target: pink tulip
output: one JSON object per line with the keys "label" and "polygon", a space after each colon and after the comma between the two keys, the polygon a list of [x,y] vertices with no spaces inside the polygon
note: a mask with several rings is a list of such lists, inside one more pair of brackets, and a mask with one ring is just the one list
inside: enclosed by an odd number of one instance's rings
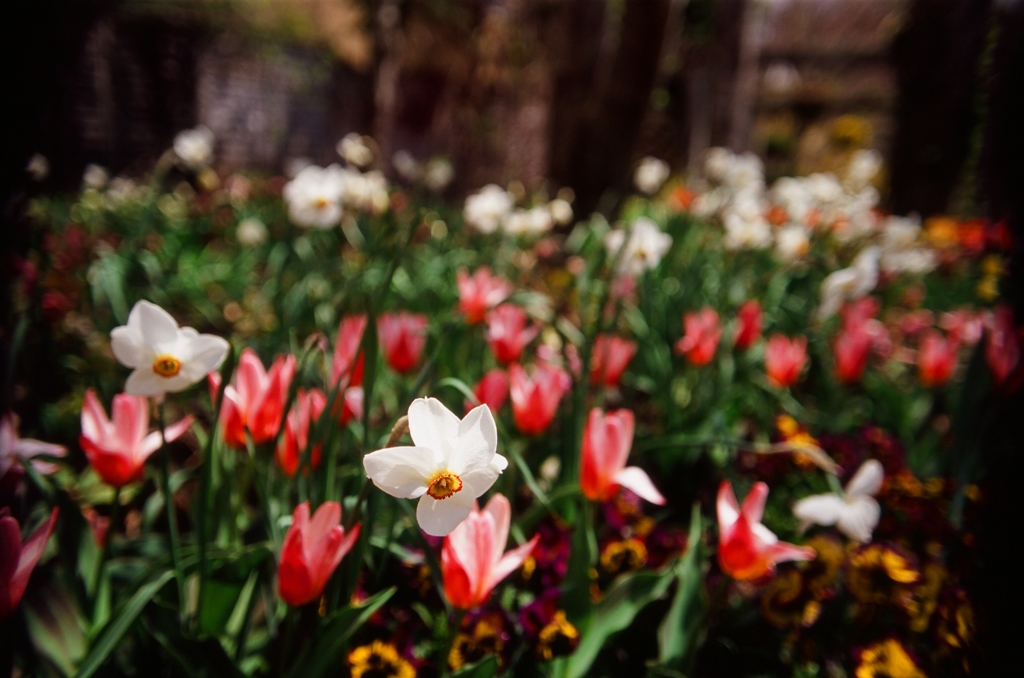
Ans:
{"label": "pink tulip", "polygon": [[[276,456],[279,465],[286,477],[292,477],[298,469],[302,456],[308,445],[310,424],[317,421],[327,406],[326,395],[318,389],[304,390],[300,388],[285,423],[285,431],[278,444]],[[320,455],[320,444],[311,449],[309,463],[314,468],[318,467]]]}
{"label": "pink tulip", "polygon": [[961,309],[940,314],[939,326],[946,331],[949,337],[970,346],[975,345],[983,335],[986,321],[986,311],[974,313],[968,309]]}
{"label": "pink tulip", "polygon": [[519,360],[525,347],[540,333],[540,327],[534,323],[527,327],[527,315],[524,310],[517,306],[510,304],[502,304],[489,313],[487,317],[487,339],[497,360],[502,363],[514,362]]}
{"label": "pink tulip", "polygon": [[618,385],[624,372],[633,358],[637,348],[636,343],[616,336],[608,335],[599,335],[595,341],[591,358],[590,383],[594,385],[601,384],[608,387],[614,387]]}
{"label": "pink tulip", "polygon": [[4,620],[16,610],[27,586],[31,574],[43,552],[53,532],[59,512],[58,508],[54,508],[47,520],[36,529],[23,544],[21,534],[21,528],[17,520],[6,514],[7,508],[0,514],[0,620]]}
{"label": "pink tulip", "polygon": [[773,572],[777,562],[797,560],[812,560],[816,552],[810,548],[779,542],[777,537],[761,523],[766,499],[769,491],[768,486],[762,482],[755,483],[740,509],[738,505],[730,481],[723,481],[718,492],[717,510],[720,533],[718,558],[721,569],[732,578],[743,580],[753,580]]}
{"label": "pink tulip", "polygon": [[[29,461],[36,471],[43,474],[54,474],[58,469],[57,465],[35,458],[41,455],[56,457],[64,457],[67,451],[65,447],[32,439],[18,438],[17,425],[13,413],[8,413],[0,419],[0,484],[6,488],[10,482],[12,491],[22,477],[23,470],[17,460]],[[12,473],[11,478],[6,479],[8,472]]]}
{"label": "pink tulip", "polygon": [[494,587],[503,579],[522,565],[534,548],[539,538],[535,536],[527,543],[503,554],[511,523],[511,508],[508,500],[502,494],[494,494],[482,512],[475,504],[469,516],[444,538],[441,559],[445,595],[453,606],[460,609],[471,609],[484,604],[488,599]]}
{"label": "pink tulip", "polygon": [[697,312],[689,312],[685,314],[683,322],[684,335],[675,345],[675,350],[677,354],[686,356],[691,365],[699,367],[706,365],[714,358],[722,331],[719,325],[719,317],[716,311],[708,306]]}
{"label": "pink tulip", "polygon": [[[294,356],[277,356],[269,371],[265,371],[262,362],[252,349],[246,348],[242,352],[232,385],[225,386],[220,415],[224,440],[229,445],[243,450],[246,446],[246,433],[247,429],[255,445],[275,439],[278,433],[289,388],[296,369],[296,360]],[[208,376],[212,397],[215,398],[221,382],[220,374],[212,371]]]}
{"label": "pink tulip", "polygon": [[761,334],[763,313],[761,305],[755,300],[748,300],[741,305],[737,313],[738,326],[736,332],[735,345],[738,350],[746,350],[755,343]]}
{"label": "pink tulip", "polygon": [[332,388],[344,379],[344,388],[360,386],[363,378],[364,354],[358,353],[367,322],[367,315],[347,316],[340,322],[335,344],[335,349],[332,360],[331,384]]}
{"label": "pink tulip", "polygon": [[484,266],[476,270],[471,278],[463,268],[457,272],[457,284],[460,297],[459,309],[464,315],[468,324],[477,324],[484,320],[488,311],[504,301],[510,296],[513,290],[511,283],[499,276],[493,275],[489,267]]}
{"label": "pink tulip", "polygon": [[798,380],[807,358],[807,339],[801,336],[791,340],[783,335],[777,334],[769,338],[765,351],[766,372],[770,381],[780,388],[787,388]]}
{"label": "pink tulip", "polygon": [[620,487],[625,487],[649,502],[660,505],[666,504],[666,500],[655,487],[646,473],[638,467],[625,467],[632,444],[635,423],[633,413],[628,410],[619,410],[605,413],[597,407],[590,411],[583,439],[580,483],[583,494],[592,501],[609,501],[616,495]]}
{"label": "pink tulip", "polygon": [[858,329],[853,329],[848,331],[842,331],[835,340],[833,347],[837,376],[841,383],[855,383],[862,378],[873,344],[872,336]]}
{"label": "pink tulip", "polygon": [[510,387],[514,421],[521,432],[527,435],[540,434],[550,426],[556,413],[561,399],[571,386],[571,379],[565,371],[545,363],[539,363],[535,366],[532,380],[527,374],[524,368],[517,364],[509,365]]}
{"label": "pink tulip", "polygon": [[[120,487],[142,478],[145,460],[162,446],[160,431],[149,433],[149,403],[147,397],[122,394],[115,396],[112,405],[112,420],[108,418],[93,389],[88,389],[85,394],[81,415],[81,430],[80,443],[92,467],[104,482],[115,487]],[[174,441],[183,435],[192,424],[193,418],[190,414],[172,426],[166,427],[165,434],[167,442]]]}
{"label": "pink tulip", "polygon": [[941,386],[950,380],[956,367],[959,348],[958,341],[952,337],[945,339],[938,330],[928,329],[922,336],[920,343],[917,362],[919,378],[923,386],[928,387]]}
{"label": "pink tulip", "polygon": [[310,507],[307,501],[296,507],[291,525],[283,543],[278,571],[278,586],[281,599],[291,606],[301,606],[318,598],[343,557],[353,546],[360,532],[360,524],[356,524],[347,535],[341,524],[341,507],[338,502],[328,501],[320,506],[310,520]]}
{"label": "pink tulip", "polygon": [[[487,405],[493,414],[497,414],[509,396],[509,378],[507,373],[500,369],[494,369],[489,371],[483,376],[474,389],[474,394],[479,403]],[[466,409],[467,413],[477,405],[466,399]]]}
{"label": "pink tulip", "polygon": [[426,343],[428,320],[425,315],[401,311],[393,313],[383,313],[378,319],[378,334],[385,358],[389,366],[397,372],[402,374],[410,372],[418,363]]}

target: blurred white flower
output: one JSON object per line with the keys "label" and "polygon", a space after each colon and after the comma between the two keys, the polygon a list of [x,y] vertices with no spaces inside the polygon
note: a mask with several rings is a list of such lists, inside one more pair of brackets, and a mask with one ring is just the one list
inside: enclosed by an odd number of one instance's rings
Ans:
{"label": "blurred white flower", "polygon": [[818,311],[818,318],[824,320],[837,312],[844,301],[857,299],[871,292],[876,287],[878,280],[880,251],[877,246],[870,246],[861,251],[854,260],[850,267],[838,270],[828,275],[823,282],[821,288],[822,301]]}
{"label": "blurred white flower", "polygon": [[619,255],[618,274],[637,277],[646,270],[655,268],[671,247],[672,239],[670,235],[663,233],[655,222],[645,217],[639,217],[631,223],[628,231],[620,229],[609,231],[605,237],[605,245],[610,259]]}
{"label": "blurred white flower", "polygon": [[503,224],[503,230],[513,235],[535,235],[547,232],[553,227],[554,221],[551,213],[547,205],[539,205],[529,209],[517,209],[506,215]]}
{"label": "blurred white flower", "polygon": [[653,195],[660,189],[670,174],[670,168],[667,162],[651,156],[648,156],[642,159],[634,174],[634,184],[640,191],[648,195]]}
{"label": "blurred white flower", "polygon": [[738,211],[727,211],[723,217],[723,222],[726,232],[723,244],[729,250],[752,249],[764,249],[770,247],[772,243],[772,228],[765,218],[759,215],[751,219],[744,218]]}
{"label": "blurred white flower", "polygon": [[812,496],[798,501],[793,508],[793,513],[802,523],[801,530],[812,524],[825,526],[836,525],[838,530],[853,540],[863,543],[870,542],[873,530],[877,525],[880,515],[880,507],[874,496],[880,491],[884,478],[884,472],[881,463],[873,459],[864,462],[848,483],[842,495],[832,493]]}
{"label": "blurred white flower", "polygon": [[374,160],[374,153],[367,143],[365,138],[354,132],[346,135],[339,141],[336,147],[337,153],[348,163],[358,168],[364,168],[369,166]]}
{"label": "blurred white flower", "polygon": [[241,245],[248,247],[255,247],[267,240],[268,233],[267,229],[263,222],[256,218],[252,217],[242,220],[238,225],[236,231],[236,238]]}
{"label": "blurred white flower", "polygon": [[405,150],[400,150],[392,155],[392,164],[398,174],[407,181],[412,182],[416,182],[420,180],[423,172],[423,166],[414,157],[411,153]]}
{"label": "blurred white flower", "polygon": [[346,188],[345,170],[335,164],[326,168],[310,165],[298,172],[294,179],[285,185],[282,194],[288,205],[289,218],[298,226],[306,227],[329,228],[339,223],[342,212],[341,198]]}
{"label": "blurred white flower", "polygon": [[800,85],[801,78],[797,69],[791,62],[777,60],[769,64],[764,73],[763,78],[763,85],[768,91],[779,94],[788,93]]}
{"label": "blurred white flower", "polygon": [[167,392],[178,392],[201,380],[222,363],[229,349],[228,341],[215,335],[201,334],[191,327],[181,328],[170,314],[158,306],[144,300],[136,303],[129,315],[127,325],[118,327],[111,331],[111,348],[118,361],[133,370],[124,387],[125,392],[131,395],[160,396]]}
{"label": "blurred white flower", "polygon": [[805,178],[806,185],[809,193],[813,199],[822,205],[829,205],[838,201],[843,197],[844,191],[842,186],[834,174],[827,173],[814,173]]}
{"label": "blurred white flower", "polygon": [[570,224],[573,220],[574,213],[571,204],[567,201],[561,198],[557,198],[549,203],[548,208],[555,223],[559,225],[565,225]]}
{"label": "blurred white flower", "polygon": [[505,457],[496,453],[498,437],[495,422],[488,406],[481,405],[473,409],[461,420],[435,398],[421,398],[413,401],[408,410],[408,425],[414,446],[385,448],[368,454],[362,460],[367,475],[379,489],[397,498],[418,499],[417,521],[425,533],[434,536],[444,536],[456,528],[469,514],[478,498],[490,488],[507,465]]}
{"label": "blurred white flower", "polygon": [[128,178],[120,177],[115,177],[110,183],[106,193],[107,199],[115,206],[123,204],[137,197],[142,190],[134,181]]}
{"label": "blurred white flower", "polygon": [[101,190],[106,187],[109,180],[109,175],[106,169],[99,165],[90,163],[85,168],[83,173],[82,182],[86,188],[97,190]]}
{"label": "blurred white flower", "polygon": [[29,160],[25,168],[25,170],[34,181],[40,182],[46,179],[50,172],[50,164],[47,158],[42,153],[35,153]]}
{"label": "blurred white flower", "polygon": [[777,258],[785,262],[794,262],[804,257],[810,251],[810,241],[806,228],[799,224],[790,224],[778,230],[775,236],[775,254]]}
{"label": "blurred white flower", "polygon": [[881,170],[883,162],[881,154],[874,150],[861,149],[854,152],[847,170],[845,183],[849,191],[856,193],[869,186],[872,181]]}
{"label": "blurred white flower", "polygon": [[807,218],[814,205],[814,200],[806,183],[799,178],[789,177],[781,177],[772,186],[770,192],[772,202],[786,210],[789,220],[806,226]]}
{"label": "blurred white flower", "polygon": [[705,163],[704,167],[707,178],[714,182],[721,183],[725,183],[731,172],[735,155],[728,149],[719,147],[715,147],[708,150],[705,159]]}
{"label": "blurred white flower", "polygon": [[691,210],[697,217],[708,218],[716,214],[722,207],[727,199],[725,192],[722,188],[716,188],[697,195],[691,206]]}
{"label": "blurred white flower", "polygon": [[179,132],[175,137],[173,143],[173,151],[182,163],[190,169],[195,170],[201,169],[209,165],[213,161],[214,133],[205,126],[201,125],[196,128]]}
{"label": "blurred white flower", "polygon": [[493,183],[485,186],[476,193],[467,197],[464,206],[464,218],[466,223],[483,233],[492,233],[496,231],[504,218],[513,208],[514,200],[505,190]]}
{"label": "blurred white flower", "polygon": [[883,271],[890,274],[908,273],[918,275],[929,272],[937,266],[937,257],[933,250],[920,245],[922,230],[919,217],[915,214],[907,217],[890,216],[885,219],[882,225],[881,254],[880,264]]}
{"label": "blurred white flower", "polygon": [[36,471],[43,474],[52,474],[58,471],[59,467],[49,462],[37,458],[38,456],[65,457],[67,452],[64,446],[48,443],[33,439],[18,438],[17,421],[13,413],[9,412],[0,419],[0,480],[4,477],[8,470],[20,460],[29,461]]}
{"label": "blurred white flower", "polygon": [[426,187],[430,190],[436,192],[442,192],[449,186],[454,177],[454,168],[452,164],[448,159],[441,157],[435,157],[428,162],[424,171],[424,175],[423,180]]}
{"label": "blurred white flower", "polygon": [[340,197],[342,204],[357,210],[365,211],[379,214],[387,210],[390,203],[386,178],[380,171],[373,171],[362,173],[350,168],[346,168],[340,171],[341,193]]}

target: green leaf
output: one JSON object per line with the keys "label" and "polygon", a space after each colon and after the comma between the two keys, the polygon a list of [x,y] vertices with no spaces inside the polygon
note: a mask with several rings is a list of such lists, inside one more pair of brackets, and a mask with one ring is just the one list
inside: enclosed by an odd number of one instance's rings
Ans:
{"label": "green leaf", "polygon": [[124,606],[115,614],[111,623],[107,625],[99,639],[81,666],[76,678],[87,678],[99,669],[110,653],[119,643],[137,617],[154,596],[170,581],[174,578],[175,573],[169,570],[165,572],[156,579],[141,587]]}
{"label": "green leaf", "polygon": [[319,678],[334,666],[338,654],[344,647],[346,642],[366,621],[374,613],[393,595],[396,589],[392,587],[377,594],[357,605],[345,607],[325,618],[312,649],[302,654],[289,674],[289,678]]}
{"label": "green leaf", "polygon": [[597,558],[597,545],[593,527],[593,504],[584,498],[580,498],[583,509],[581,519],[573,533],[570,554],[565,581],[565,591],[563,595],[563,603],[568,619],[578,626],[587,621],[593,607],[590,594],[591,570]]}
{"label": "green leaf", "polygon": [[205,583],[206,591],[203,606],[199,613],[199,631],[203,634],[218,635],[223,632],[241,594],[245,582],[227,581],[215,578],[209,578]]}
{"label": "green leaf", "polygon": [[676,568],[677,587],[670,608],[658,630],[659,660],[666,668],[681,669],[689,655],[695,647],[701,618],[701,593],[702,575],[699,557],[701,534],[701,519],[699,505],[693,505],[686,554]]}
{"label": "green leaf", "polygon": [[65,677],[74,674],[74,666],[85,656],[87,649],[87,640],[84,630],[84,622],[66,588],[58,578],[51,578],[45,585],[31,589],[24,599],[23,608],[31,640],[38,653],[48,659]]}
{"label": "green leaf", "polygon": [[498,674],[498,665],[497,656],[492,654],[474,665],[467,666],[452,674],[453,678],[492,678]]}
{"label": "green leaf", "polygon": [[570,678],[580,678],[586,674],[608,638],[615,633],[628,627],[641,609],[651,602],[664,596],[674,578],[675,564],[657,572],[641,571],[622,577],[594,608],[588,624],[580,625],[581,641],[575,653],[568,658],[566,675]]}

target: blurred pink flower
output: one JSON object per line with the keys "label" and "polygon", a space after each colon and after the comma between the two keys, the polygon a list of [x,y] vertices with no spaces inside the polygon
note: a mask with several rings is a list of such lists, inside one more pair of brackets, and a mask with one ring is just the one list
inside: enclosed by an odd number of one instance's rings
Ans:
{"label": "blurred pink flower", "polygon": [[502,304],[490,312],[487,317],[487,340],[498,361],[504,363],[514,362],[519,360],[525,347],[540,333],[540,327],[535,323],[527,326],[528,317],[525,311],[520,307],[510,304]]}
{"label": "blurred pink flower", "polygon": [[460,298],[459,309],[464,315],[468,324],[477,324],[484,320],[488,311],[504,301],[510,296],[513,290],[511,283],[499,276],[493,275],[489,267],[483,266],[475,271],[470,277],[464,269],[457,271],[457,284]]}
{"label": "blurred pink flower", "polygon": [[383,313],[378,319],[378,330],[380,342],[388,365],[397,372],[403,374],[411,371],[418,363],[426,343],[428,320],[425,315],[401,311],[392,313]]}
{"label": "blurred pink flower", "polygon": [[520,431],[527,435],[540,434],[548,428],[553,420],[561,399],[571,386],[571,379],[565,371],[544,363],[539,363],[535,366],[532,380],[523,367],[516,363],[509,365],[510,389],[514,420]]}
{"label": "blurred pink flower", "polygon": [[685,314],[683,321],[684,335],[675,345],[675,350],[677,354],[686,356],[690,364],[698,367],[706,365],[714,358],[722,331],[719,325],[719,317],[716,311],[709,307],[705,307],[698,312],[689,312]]}

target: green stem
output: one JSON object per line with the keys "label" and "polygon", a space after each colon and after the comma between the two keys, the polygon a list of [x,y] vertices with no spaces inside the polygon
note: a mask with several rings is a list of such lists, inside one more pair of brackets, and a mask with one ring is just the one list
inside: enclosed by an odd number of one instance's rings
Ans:
{"label": "green stem", "polygon": [[101,548],[96,566],[92,591],[94,596],[94,619],[96,618],[100,603],[100,592],[105,564],[109,554],[111,539],[116,531],[119,519],[119,514],[121,487],[115,487],[113,500],[109,522],[109,526],[103,544]]}
{"label": "green stem", "polygon": [[443,653],[438,659],[437,669],[439,670],[441,676],[444,677],[452,675],[449,666],[449,659],[456,640],[462,626],[463,621],[466,615],[466,611],[462,609],[457,609],[454,624],[450,627],[447,639],[442,648]]}
{"label": "green stem", "polygon": [[166,517],[168,524],[168,542],[178,591],[179,613],[184,609],[184,584],[180,561],[180,542],[173,499],[170,486],[170,450],[166,438],[165,405],[162,400],[159,405],[159,421],[161,436],[161,491],[163,495]]}

